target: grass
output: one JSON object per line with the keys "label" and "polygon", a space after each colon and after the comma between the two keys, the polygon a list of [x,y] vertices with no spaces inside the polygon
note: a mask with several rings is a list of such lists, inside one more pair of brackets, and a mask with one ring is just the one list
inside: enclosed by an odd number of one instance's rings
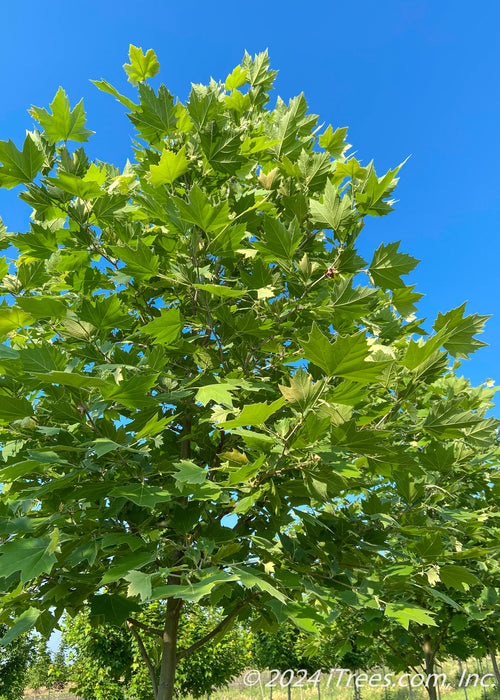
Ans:
{"label": "grass", "polygon": [[[338,684],[339,674],[333,673],[328,686],[329,674],[322,674],[318,692],[317,684],[303,681],[301,686],[291,687],[291,700],[354,700],[353,677],[348,687],[345,675]],[[441,700],[494,700],[500,700],[500,691],[491,687],[484,689],[478,685],[473,687],[474,676],[466,691],[458,686],[461,674],[458,663],[448,662],[439,666],[439,673],[445,673],[448,687],[439,689]],[[265,685],[270,681],[270,672],[261,672],[260,682],[250,687],[245,685],[243,676],[234,680],[229,687],[215,692],[207,700],[271,700],[271,688]],[[385,689],[381,684],[370,687],[366,681],[361,689],[361,700],[429,700],[425,688],[414,688],[411,693],[407,687],[397,687],[398,677],[394,675],[390,680],[395,684]],[[49,695],[43,694],[34,695],[32,691],[25,695],[25,700],[36,698],[40,700],[68,700],[78,697],[69,695],[67,690],[60,693],[53,691]],[[280,687],[279,678],[272,689],[272,700],[288,700],[287,687]],[[471,660],[462,666],[466,674],[478,674],[478,668],[475,660]],[[487,660],[483,660],[480,676],[491,672],[491,665]],[[383,676],[385,672],[381,669],[374,669],[368,672],[368,676],[377,673]],[[487,678],[486,683],[493,683],[493,678]]]}
{"label": "grass", "polygon": [[[354,679],[347,685],[348,675],[346,673],[339,683],[339,673],[334,673],[328,686],[329,674],[322,674],[319,692],[316,684],[304,681],[301,687],[291,687],[291,700],[355,700],[353,687]],[[439,687],[440,700],[500,700],[500,691],[492,687],[484,689],[479,684],[474,688],[474,675],[465,691],[459,684],[461,674],[457,663],[449,662],[440,666],[439,673],[446,673],[446,687]],[[398,687],[398,676],[393,675],[390,687],[384,688],[376,677],[371,688],[366,681],[361,688],[361,700],[429,700],[425,687],[412,689],[411,693],[407,687]],[[215,692],[210,696],[210,700],[271,700],[271,689],[267,686],[270,676],[269,672],[262,672],[261,682],[251,687],[246,687],[242,678],[235,679],[228,688]],[[272,689],[272,700],[288,700],[287,688],[279,687],[279,680]],[[465,678],[470,674],[479,673],[474,659],[462,667],[466,673]],[[483,661],[480,677],[484,674],[491,673],[491,665]],[[383,669],[374,669],[368,672],[368,676],[378,673],[383,677],[384,673]],[[488,684],[493,683],[493,678],[488,678],[484,680]],[[407,678],[402,681],[408,683]]]}

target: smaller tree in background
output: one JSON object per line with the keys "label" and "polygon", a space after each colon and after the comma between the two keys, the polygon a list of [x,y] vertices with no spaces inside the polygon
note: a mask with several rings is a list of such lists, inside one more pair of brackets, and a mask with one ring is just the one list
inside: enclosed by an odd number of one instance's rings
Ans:
{"label": "smaller tree in background", "polygon": [[85,700],[125,700],[124,691],[132,678],[132,666],[134,660],[130,635],[123,629],[110,626],[92,626],[89,613],[83,613],[67,621],[63,631],[63,640],[69,649],[69,679],[75,686],[77,693]]}
{"label": "smaller tree in background", "polygon": [[61,690],[68,684],[70,677],[69,669],[66,658],[66,645],[62,640],[52,661],[49,666],[48,673],[48,682],[47,687],[57,690]]}
{"label": "smaller tree in background", "polygon": [[[0,646],[0,700],[22,700],[27,679],[28,669],[32,655],[32,638],[25,634],[14,639],[7,646]],[[0,624],[0,634],[5,634],[7,630],[6,626]]]}
{"label": "smaller tree in background", "polygon": [[26,681],[29,688],[36,691],[42,687],[50,687],[49,670],[52,663],[52,658],[48,646],[47,640],[41,637],[32,637],[32,652],[31,661],[28,667]]}
{"label": "smaller tree in background", "polygon": [[[261,669],[276,670],[280,672],[279,685],[287,684],[288,699],[291,697],[291,686],[294,679],[291,675],[287,676],[286,672],[291,670],[295,673],[300,670],[306,671],[309,676],[321,667],[321,653],[318,648],[313,658],[306,652],[309,638],[294,625],[288,622],[284,622],[274,631],[265,631],[259,630],[254,637],[252,652],[255,665]],[[275,680],[272,676],[270,682],[274,684]],[[272,685],[270,688],[272,698]]]}
{"label": "smaller tree in background", "polygon": [[[143,662],[144,651],[152,664],[160,664],[161,660],[153,641],[142,641],[135,633],[135,628],[124,629],[109,625],[95,626],[90,614],[86,611],[67,622],[62,639],[70,648],[70,660],[69,675],[79,695],[85,700],[124,700],[129,697],[139,700],[151,700],[150,676]],[[247,666],[250,660],[251,639],[248,630],[241,625],[235,625],[220,641],[215,634],[207,643],[200,644],[223,618],[221,611],[197,609],[193,606],[186,606],[182,615],[179,638],[181,649],[176,685],[176,696],[181,697],[190,695],[196,698],[210,693],[225,686]],[[148,629],[154,628],[165,613],[165,603],[155,602],[146,607],[136,622]],[[182,656],[182,649],[194,648],[190,655]]]}

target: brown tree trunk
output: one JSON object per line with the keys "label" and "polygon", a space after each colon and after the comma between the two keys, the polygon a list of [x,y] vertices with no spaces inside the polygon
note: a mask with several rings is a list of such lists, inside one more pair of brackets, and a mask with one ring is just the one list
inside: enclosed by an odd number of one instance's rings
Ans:
{"label": "brown tree trunk", "polygon": [[179,616],[182,602],[171,597],[167,603],[167,610],[162,639],[162,651],[159,682],[155,700],[173,700],[176,667],[177,661],[177,639]]}
{"label": "brown tree trunk", "polygon": [[429,680],[432,673],[434,673],[434,654],[429,650],[424,650],[425,667],[425,671],[427,683],[426,683],[429,700],[438,700],[437,689],[435,683],[431,680]]}
{"label": "brown tree trunk", "polygon": [[500,672],[496,658],[496,651],[492,644],[489,648],[489,653],[492,664],[495,681],[498,689],[500,689]]}

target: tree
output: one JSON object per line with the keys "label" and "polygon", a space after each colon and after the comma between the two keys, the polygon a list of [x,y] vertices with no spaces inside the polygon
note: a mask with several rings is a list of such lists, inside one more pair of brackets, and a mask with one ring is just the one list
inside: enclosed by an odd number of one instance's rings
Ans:
{"label": "tree", "polygon": [[[31,638],[27,635],[21,635],[4,647],[0,647],[0,700],[22,700],[28,676],[28,669],[32,655],[32,649]],[[5,634],[6,630],[5,625],[0,625],[0,633]]]}
{"label": "tree", "polygon": [[68,683],[70,679],[69,667],[67,661],[67,651],[65,643],[61,642],[48,669],[48,687],[58,690],[62,690]]}
{"label": "tree", "polygon": [[125,700],[132,673],[134,659],[130,635],[126,630],[108,625],[99,627],[92,626],[88,613],[81,613],[70,620],[66,620],[63,630],[63,640],[68,649],[68,671],[69,679],[74,685],[79,696],[87,700]]}
{"label": "tree", "polygon": [[[234,624],[220,640],[213,638],[179,661],[176,672],[175,693],[176,697],[192,696],[196,698],[207,695],[224,687],[250,664],[251,635],[247,625]],[[204,609],[192,604],[184,604],[179,623],[179,644],[183,647],[190,647],[202,640],[218,624],[224,620],[221,611],[213,608]],[[133,627],[131,631],[134,636],[134,671],[131,684],[131,692],[140,700],[148,700],[151,695],[149,678],[142,660],[137,636]],[[165,616],[165,604],[158,602],[146,606],[139,619],[143,624],[160,625]],[[161,660],[152,638],[146,638],[147,652],[159,668]]]}
{"label": "tree", "polygon": [[[151,696],[151,682],[141,656],[141,649],[130,629],[113,627],[108,624],[98,628],[92,625],[88,611],[66,620],[62,636],[70,651],[70,677],[79,695],[88,700],[106,700],[111,697],[120,700],[131,696],[138,700],[148,700]],[[207,643],[190,656],[181,660],[177,668],[175,693],[176,697],[192,696],[197,697],[203,696],[223,687],[244,669],[250,658],[250,638],[247,630],[239,626],[232,628],[220,642]],[[179,640],[185,647],[195,643],[211,630],[216,623],[221,621],[221,614],[216,610],[203,610],[186,604],[181,614],[179,626]],[[138,619],[142,625],[160,624],[165,615],[165,605],[158,601],[145,607]],[[157,668],[161,660],[153,639],[145,639],[145,646],[150,660]]]}
{"label": "tree", "polygon": [[[464,408],[460,397],[445,397],[437,386],[452,358],[464,358],[484,344],[476,338],[486,318],[464,314],[464,306],[438,316],[428,339],[414,314],[420,295],[402,280],[418,263],[395,243],[381,244],[368,264],[355,249],[365,217],[389,214],[399,167],[382,176],[347,155],[346,128],[319,132],[303,96],[267,107],[275,74],[265,54],[245,57],[224,82],[193,86],[186,105],[175,99],[162,84],[156,92],[146,81],[160,69],[154,53],[131,46],[126,72],[139,91],[136,103],[102,79],[96,85],[122,102],[137,133],[133,159],[122,170],[98,160],[90,163],[82,145],[70,151],[68,142],[89,139],[82,102],[72,109],[61,87],[49,110],[33,107],[31,113],[41,128],[27,134],[21,151],[11,142],[0,142],[0,186],[26,185],[20,197],[33,208],[29,232],[1,234],[2,245],[20,251],[13,267],[2,269],[0,332],[2,470],[0,569],[4,620],[18,616],[5,641],[33,627],[47,635],[65,611],[74,616],[88,602],[93,620],[131,626],[140,641],[155,700],[172,700],[177,664],[252,610],[263,625],[290,620],[309,633],[334,618],[341,604],[382,606],[398,620],[422,622],[422,611],[411,605],[403,615],[378,594],[402,578],[390,571],[375,594],[365,581],[376,551],[380,555],[393,531],[374,533],[359,509],[359,497],[382,489],[388,489],[414,470],[425,477],[427,467],[420,463],[419,439],[447,449],[459,438],[472,446],[496,440],[496,422],[479,409]],[[220,607],[225,617],[202,639],[184,648],[178,645],[178,622],[185,602]],[[160,626],[145,626],[138,620],[142,603],[167,599],[165,617]],[[156,639],[161,664],[157,673],[143,638]],[[431,565],[432,558],[415,548],[414,557]],[[421,537],[399,529],[400,542]],[[408,573],[407,588],[418,585]],[[354,286],[362,273],[367,285]]]}
{"label": "tree", "polygon": [[[306,635],[300,632],[295,625],[286,622],[271,632],[259,631],[255,636],[252,652],[253,659],[257,667],[261,669],[267,669],[279,671],[282,684],[287,684],[287,692],[289,700],[291,696],[291,686],[294,678],[286,675],[285,671],[292,671],[303,670],[310,674],[314,673],[318,668],[321,662],[305,655]],[[271,678],[270,683],[276,682],[276,679]],[[271,696],[272,697],[272,686],[270,686]]]}
{"label": "tree", "polygon": [[49,668],[52,662],[51,654],[48,648],[47,640],[42,637],[32,638],[32,654],[27,674],[26,683],[32,689],[37,690],[43,686],[49,687]]}

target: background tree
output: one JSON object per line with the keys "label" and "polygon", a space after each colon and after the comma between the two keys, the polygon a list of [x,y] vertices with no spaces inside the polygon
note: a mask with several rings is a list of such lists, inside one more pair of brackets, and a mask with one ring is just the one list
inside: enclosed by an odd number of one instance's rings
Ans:
{"label": "background tree", "polygon": [[134,659],[131,638],[125,629],[111,626],[92,627],[88,613],[82,613],[67,622],[63,630],[63,640],[68,649],[68,669],[69,679],[79,695],[86,700],[125,700],[132,673]]}
{"label": "background tree", "polygon": [[[7,645],[0,648],[0,700],[22,700],[27,682],[29,665],[32,658],[32,640],[30,636],[25,634],[18,637]],[[0,631],[5,634],[6,628],[2,625]]]}
{"label": "background tree", "polygon": [[[143,661],[137,637],[132,634],[130,629],[109,626],[93,627],[87,611],[66,622],[63,633],[63,640],[69,646],[70,679],[81,696],[87,700],[101,700],[133,697],[137,700],[149,700],[151,696],[151,681]],[[192,655],[180,661],[177,671],[175,691],[177,697],[191,696],[200,697],[223,687],[249,664],[251,640],[248,629],[237,624],[219,641],[213,640],[202,646]],[[193,606],[186,606],[182,612],[179,627],[179,642],[188,647],[206,636],[222,618],[221,613],[215,609],[203,611]],[[158,601],[145,607],[138,619],[141,624],[148,626],[158,624],[165,616],[165,605]],[[149,657],[156,666],[160,666],[161,658],[154,640],[146,639],[145,644]]]}
{"label": "background tree", "polygon": [[29,665],[26,681],[27,686],[35,691],[42,687],[50,687],[49,674],[49,669],[52,662],[52,658],[48,646],[47,640],[42,637],[33,635],[31,639],[32,649],[32,653]]}
{"label": "background tree", "polygon": [[[383,609],[392,620],[428,624],[430,616],[409,601],[420,582],[413,566],[402,580],[398,572],[369,576],[373,562],[395,538],[393,531],[374,533],[359,505],[361,495],[403,484],[416,473],[425,492],[427,466],[420,447],[431,440],[456,462],[455,440],[466,440],[471,448],[496,440],[496,422],[439,383],[453,358],[464,358],[483,344],[476,338],[485,317],[464,316],[464,306],[438,316],[428,339],[414,315],[420,295],[402,280],[418,263],[392,243],[379,245],[368,264],[355,249],[366,216],[389,214],[399,167],[382,176],[347,155],[346,128],[318,132],[316,115],[310,115],[303,95],[267,108],[274,77],[266,54],[247,55],[223,83],[193,86],[187,104],[176,101],[163,85],[157,92],[145,82],[159,71],[156,56],[131,46],[127,75],[139,89],[136,103],[103,80],[96,84],[124,104],[140,138],[125,169],[89,159],[81,145],[71,151],[68,142],[84,143],[90,135],[81,102],[72,110],[61,88],[48,111],[34,106],[30,112],[42,129],[28,133],[21,151],[11,142],[0,142],[0,186],[26,185],[20,195],[33,209],[28,233],[1,232],[2,246],[14,245],[21,252],[12,267],[3,263],[0,316],[1,425],[0,586],[4,594],[0,622],[18,615],[4,642],[33,627],[48,635],[66,609],[73,616],[88,602],[93,620],[132,627],[140,641],[155,700],[172,700],[177,664],[252,609],[264,622],[291,620],[310,633],[336,615],[340,604]],[[179,619],[185,602],[221,608],[225,617],[204,638],[184,648],[178,644]],[[417,548],[428,522],[405,529],[392,517],[402,551],[412,539],[414,564],[438,560],[442,551]],[[142,603],[167,599],[163,624],[144,628],[139,618]],[[155,640],[158,652],[147,652],[146,637]],[[387,523],[391,516],[382,511],[377,521]],[[367,284],[355,286],[361,274]]]}
{"label": "background tree", "polygon": [[[252,635],[247,624],[236,623],[232,625],[223,636],[215,636],[179,661],[176,676],[175,692],[177,697],[191,696],[196,698],[208,695],[227,686],[229,682],[239,675],[251,662]],[[224,619],[223,612],[214,608],[204,608],[187,603],[183,608],[179,624],[179,645],[185,648],[192,647],[204,639]],[[134,634],[134,671],[131,684],[131,690],[140,700],[148,700],[151,694],[149,678],[142,660],[140,650],[137,643],[138,639]],[[140,615],[140,622],[150,625],[159,625],[165,616],[165,604],[157,602],[148,606]],[[153,640],[147,638],[146,642],[149,655],[159,667],[161,660]]]}
{"label": "background tree", "polygon": [[[288,698],[291,698],[291,686],[296,677],[285,672],[304,670],[310,676],[320,668],[321,661],[317,653],[314,658],[306,654],[307,636],[291,623],[284,623],[271,632],[260,630],[255,634],[252,649],[252,662],[259,669],[279,670],[280,675],[277,679],[272,676],[269,681],[278,685],[287,683],[287,690]],[[272,685],[269,692],[272,699]]]}
{"label": "background tree", "polygon": [[67,650],[64,641],[61,642],[53,657],[48,670],[48,687],[57,690],[62,690],[69,682],[70,678],[69,667],[67,657]]}

